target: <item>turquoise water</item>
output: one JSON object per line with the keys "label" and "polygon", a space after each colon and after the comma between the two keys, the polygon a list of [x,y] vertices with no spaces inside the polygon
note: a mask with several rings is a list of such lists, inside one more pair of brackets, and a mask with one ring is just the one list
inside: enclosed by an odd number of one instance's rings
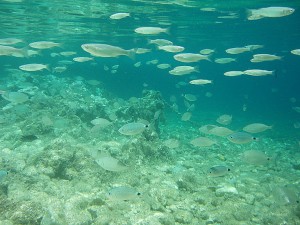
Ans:
{"label": "turquoise water", "polygon": [[[300,48],[299,3],[295,1],[206,1],[177,0],[173,1],[128,0],[116,1],[47,1],[1,0],[0,5],[0,43],[6,38],[19,38],[21,43],[0,45],[0,88],[2,97],[0,101],[0,169],[3,175],[0,180],[0,224],[299,224],[300,210],[299,201],[300,129],[299,81],[300,56],[290,52]],[[250,135],[260,140],[240,145],[229,141],[227,136],[199,132],[199,128],[206,125],[224,126],[236,132],[251,123],[262,123],[273,128]],[[186,49],[181,53],[198,53],[205,48],[213,50],[208,59],[190,63],[177,62],[173,57],[176,53],[164,52],[148,42],[155,39],[166,39]],[[98,43],[129,49],[148,48],[150,52],[143,54],[137,54],[132,58],[124,56],[106,58],[93,56],[82,49],[81,44]],[[290,15],[249,21],[248,10],[271,6],[291,7],[296,10]],[[103,168],[100,151],[122,162],[128,169],[118,172]],[[250,69],[260,69],[274,71],[274,75],[228,77],[223,74],[228,71],[244,71]],[[148,129],[140,125],[138,135],[123,135],[118,131],[123,125],[147,119]],[[120,186],[130,187],[130,193],[118,201],[108,201],[109,190]],[[168,71],[175,67],[186,65],[199,67],[199,72],[181,76],[170,75]],[[138,34],[134,30],[139,27],[156,27],[167,28],[169,32],[150,35]],[[254,54],[272,54],[283,57],[279,60],[254,63],[249,61]],[[231,170],[223,176],[211,177],[206,174],[210,167],[224,165]],[[234,55],[226,53],[225,49],[262,44],[261,48]],[[46,49],[33,49],[29,44],[37,41],[53,41],[60,46]],[[19,67],[31,63],[37,63],[49,66],[49,70],[25,71]],[[212,146],[199,147],[190,143],[197,137],[206,137],[215,142]],[[28,100],[19,103],[9,99],[8,95],[15,92],[27,94]],[[22,58],[3,51],[3,46],[12,46],[22,53]],[[127,11],[131,16],[118,20],[109,19],[111,14]],[[230,124],[219,124],[215,119],[224,114],[232,116]],[[197,85],[188,84],[193,79],[211,79],[213,84]],[[235,62],[220,65],[213,60],[225,57],[236,58]],[[110,125],[95,125],[90,122],[96,118],[105,118]],[[91,61],[81,63],[73,61],[74,57],[94,57]],[[191,94],[198,99],[190,102],[184,99],[184,94]],[[158,69],[156,64],[170,63],[170,69]],[[186,121],[181,117],[188,111],[192,117]],[[244,155],[254,150],[264,155]],[[29,56],[29,50],[37,50],[37,55]],[[75,52],[73,56],[64,56],[64,52]],[[63,67],[64,71],[57,73],[57,67]]]}

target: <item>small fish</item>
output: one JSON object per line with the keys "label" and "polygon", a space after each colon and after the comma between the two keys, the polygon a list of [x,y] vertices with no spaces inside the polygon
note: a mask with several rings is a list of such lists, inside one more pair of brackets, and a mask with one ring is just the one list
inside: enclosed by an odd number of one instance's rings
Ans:
{"label": "small fish", "polygon": [[181,46],[169,45],[165,45],[163,46],[158,46],[158,49],[161,50],[168,52],[175,53],[181,52],[184,51],[185,48]]}
{"label": "small fish", "polygon": [[248,20],[256,20],[261,19],[266,17],[269,18],[274,18],[286,16],[291,15],[295,10],[295,9],[287,7],[265,7],[267,8],[253,9],[248,10]]}
{"label": "small fish", "polygon": [[0,56],[4,56],[2,55],[8,56],[19,57],[23,57],[23,58],[28,56],[27,54],[27,50],[25,49],[21,49],[15,48],[11,46],[0,45]]}
{"label": "small fish", "polygon": [[169,71],[169,74],[179,76],[189,74],[195,72],[199,72],[198,69],[197,65],[196,67],[188,66],[178,66]]}
{"label": "small fish", "polygon": [[110,19],[117,20],[119,20],[130,16],[130,13],[116,13],[111,15],[110,14]]}
{"label": "small fish", "polygon": [[211,54],[215,52],[215,50],[211,49],[202,49],[202,51],[201,49],[199,53],[202,54],[207,55]]}
{"label": "small fish", "polygon": [[20,69],[24,71],[31,72],[45,70],[43,69],[49,70],[49,66],[47,65],[41,64],[37,64],[33,63],[31,64],[27,64],[19,66],[19,70]]}
{"label": "small fish", "polygon": [[229,125],[232,121],[232,115],[224,114],[220,116],[216,119],[216,123],[217,122],[220,124],[225,125]]}
{"label": "small fish", "polygon": [[65,57],[71,56],[77,54],[76,52],[70,51],[67,51],[63,52],[58,53],[63,56],[67,56]]}
{"label": "small fish", "polygon": [[300,55],[300,49],[293,49],[295,50],[291,50],[291,53],[295,55]]}
{"label": "small fish", "polygon": [[255,54],[254,56],[253,54],[253,59],[249,60],[252,62],[261,62],[268,61],[281,60],[282,58],[282,57],[270,54]]}
{"label": "small fish", "polygon": [[231,76],[229,77],[235,76],[239,76],[244,74],[244,72],[242,71],[227,71],[229,72],[225,72],[224,75],[227,76]]}
{"label": "small fish", "polygon": [[243,130],[244,131],[248,132],[249,133],[259,133],[265,131],[269,129],[272,129],[272,126],[267,125],[260,123],[254,123],[250,124],[244,127]]}
{"label": "small fish", "polygon": [[143,54],[148,53],[152,51],[151,49],[143,48],[137,48],[135,53],[138,54]]}
{"label": "small fish", "polygon": [[0,45],[12,45],[23,42],[23,40],[15,38],[2,38],[4,39],[0,39]]}
{"label": "small fish", "polygon": [[242,72],[246,75],[253,76],[262,76],[273,75],[274,73],[274,71],[265,70],[257,69],[249,69],[251,70],[246,70]]}
{"label": "small fish", "polygon": [[169,45],[173,45],[173,42],[170,41],[165,39],[152,39],[154,40],[149,40],[148,43],[150,44],[154,44],[160,46]]}
{"label": "small fish", "polygon": [[93,60],[95,60],[91,57],[77,57],[73,58],[73,61],[78,62],[85,62]]}
{"label": "small fish", "polygon": [[136,28],[134,31],[139,34],[150,35],[158,34],[163,33],[167,33],[167,34],[169,33],[169,29],[168,28],[154,27],[138,27],[140,28]]}
{"label": "small fish", "polygon": [[197,54],[193,53],[180,53],[175,55],[174,54],[173,58],[178,61],[180,62],[184,62],[188,63],[197,62],[201,60],[210,60],[208,55]]}
{"label": "small fish", "polygon": [[237,60],[234,58],[218,58],[213,61],[216,63],[223,64],[232,63],[230,62],[234,62]]}
{"label": "small fish", "polygon": [[121,186],[113,188],[109,191],[107,196],[110,201],[123,201],[132,200],[136,199],[141,196],[141,193],[137,191],[133,188],[125,186]]}
{"label": "small fish", "polygon": [[271,159],[271,158],[267,156],[264,152],[255,150],[247,150],[242,153],[241,158],[242,160],[250,164],[258,166],[261,165],[265,165],[269,163]]}
{"label": "small fish", "polygon": [[212,80],[200,79],[195,79],[197,80],[193,80],[189,81],[189,83],[195,85],[200,85],[211,84],[214,82]]}
{"label": "small fish", "polygon": [[134,49],[128,50],[126,50],[117,46],[115,46],[104,44],[100,44],[88,43],[90,44],[85,44],[81,45],[82,49],[87,52],[94,56],[99,57],[114,57],[123,56],[121,55],[127,56],[131,58],[134,58],[135,53]]}
{"label": "small fish", "polygon": [[22,135],[20,139],[22,142],[31,142],[39,138],[35,135]]}
{"label": "small fish", "polygon": [[191,144],[195,147],[209,147],[213,145],[217,144],[216,141],[214,141],[206,137],[200,137],[196,138],[190,141],[190,145]]}
{"label": "small fish", "polygon": [[140,122],[133,122],[135,123],[130,123],[126,124],[123,126],[118,130],[121,134],[126,135],[136,135],[142,133],[145,129],[149,127],[150,126]]}
{"label": "small fish", "polygon": [[211,167],[208,171],[208,175],[212,177],[216,177],[225,176],[229,171],[230,173],[231,169],[224,165],[218,165]]}
{"label": "small fish", "polygon": [[162,69],[167,69],[171,67],[171,65],[170,64],[166,64],[162,63],[164,64],[159,64],[158,63],[157,68]]}
{"label": "small fish", "polygon": [[60,45],[60,44],[55,42],[49,41],[37,41],[39,42],[34,42],[29,44],[30,47],[37,49],[47,49],[55,47],[59,47]]}
{"label": "small fish", "polygon": [[228,135],[227,138],[228,140],[236,144],[245,144],[253,141],[254,140],[258,140],[258,138],[254,137],[250,134],[245,132],[235,132],[235,133]]}
{"label": "small fish", "polygon": [[246,52],[251,50],[250,49],[246,47],[236,47],[234,48],[230,48],[225,51],[229,54],[238,54]]}

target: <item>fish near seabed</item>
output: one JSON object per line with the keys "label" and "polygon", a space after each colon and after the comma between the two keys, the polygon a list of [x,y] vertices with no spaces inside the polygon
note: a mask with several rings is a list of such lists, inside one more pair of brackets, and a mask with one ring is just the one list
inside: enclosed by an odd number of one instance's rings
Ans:
{"label": "fish near seabed", "polygon": [[129,123],[124,125],[118,130],[121,134],[126,135],[136,135],[142,133],[145,129],[149,127],[150,126],[140,122],[132,122],[134,123]]}
{"label": "fish near seabed", "polygon": [[140,197],[141,195],[141,193],[137,191],[133,188],[125,186],[118,186],[120,187],[115,187],[110,190],[109,191],[107,195],[108,200],[113,201],[123,201],[134,200]]}
{"label": "fish near seabed", "polygon": [[235,133],[228,135],[227,138],[228,140],[236,144],[245,144],[253,141],[257,141],[259,139],[255,137],[254,138],[251,134],[244,132],[235,132]]}
{"label": "fish near seabed", "polygon": [[229,172],[232,170],[228,167],[224,165],[218,165],[211,167],[208,171],[208,175],[211,177],[217,177],[224,176]]}

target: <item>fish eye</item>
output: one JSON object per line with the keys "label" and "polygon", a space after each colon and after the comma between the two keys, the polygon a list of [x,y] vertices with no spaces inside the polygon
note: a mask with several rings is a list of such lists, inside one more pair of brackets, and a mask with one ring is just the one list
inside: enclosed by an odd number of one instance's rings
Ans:
{"label": "fish eye", "polygon": [[229,168],[226,170],[230,171],[232,169]]}
{"label": "fish eye", "polygon": [[142,194],[139,192],[136,194],[139,196]]}

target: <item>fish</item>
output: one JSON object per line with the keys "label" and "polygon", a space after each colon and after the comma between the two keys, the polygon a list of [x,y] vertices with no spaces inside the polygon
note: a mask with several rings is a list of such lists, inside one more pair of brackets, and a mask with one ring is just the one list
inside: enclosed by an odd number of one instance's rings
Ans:
{"label": "fish", "polygon": [[77,54],[76,52],[72,51],[66,51],[64,52],[60,52],[59,54],[63,56],[67,56],[65,57],[70,56]]}
{"label": "fish", "polygon": [[31,142],[39,138],[35,135],[31,134],[32,135],[22,135],[20,139],[22,142]]}
{"label": "fish", "polygon": [[154,40],[150,40],[149,39],[148,44],[154,44],[160,46],[169,45],[173,45],[173,42],[170,41],[165,39],[152,39]]}
{"label": "fish", "polygon": [[164,64],[159,64],[158,63],[157,68],[162,69],[167,69],[171,67],[171,65],[170,64],[166,64],[162,63]]}
{"label": "fish", "polygon": [[273,75],[275,71],[264,70],[258,69],[249,69],[251,70],[246,70],[242,72],[246,75],[253,76],[262,76]]}
{"label": "fish", "polygon": [[24,71],[31,72],[44,70],[45,69],[49,71],[49,65],[39,64],[31,63],[33,64],[27,64],[19,66],[19,70],[20,69]]}
{"label": "fish", "polygon": [[254,56],[253,54],[253,58],[249,61],[254,62],[261,62],[268,61],[281,60],[282,58],[282,57],[270,54],[255,54]]}
{"label": "fish", "polygon": [[143,54],[153,51],[151,49],[143,48],[137,48],[135,53],[138,54]]}
{"label": "fish", "polygon": [[0,182],[8,175],[8,171],[2,170],[0,170]]}
{"label": "fish", "polygon": [[216,142],[206,137],[199,137],[197,138],[196,138],[190,141],[190,145],[191,144],[196,147],[209,147],[215,144],[216,144]]}
{"label": "fish", "polygon": [[101,44],[90,43],[86,44],[82,44],[81,47],[83,50],[87,52],[96,57],[114,57],[123,56],[121,55],[127,56],[133,59],[135,55],[135,53],[134,49],[128,50],[126,50],[117,46],[114,46],[106,44]]}
{"label": "fish", "polygon": [[202,51],[201,49],[199,53],[204,55],[208,55],[213,53],[216,51],[212,49],[202,49]]}
{"label": "fish", "polygon": [[37,42],[33,42],[28,45],[31,47],[37,49],[47,49],[55,47],[58,47],[62,44],[50,41],[39,41]]}
{"label": "fish", "polygon": [[208,175],[211,177],[216,177],[225,176],[229,171],[230,173],[231,169],[224,165],[218,165],[211,167],[208,171]]}
{"label": "fish", "polygon": [[164,141],[163,140],[163,144],[169,148],[174,149],[174,148],[178,148],[180,144],[178,140],[176,139],[175,139],[172,138],[168,139]]}
{"label": "fish", "polygon": [[188,63],[197,62],[201,60],[210,60],[208,55],[205,55],[193,53],[180,53],[175,55],[174,54],[173,58],[178,61],[180,62],[184,62]]}
{"label": "fish", "polygon": [[145,129],[149,127],[149,125],[139,122],[132,122],[134,123],[129,123],[124,125],[118,130],[121,134],[126,135],[136,135],[142,133]]}
{"label": "fish", "polygon": [[117,13],[110,15],[110,17],[108,18],[115,20],[119,20],[130,16],[130,13]]}
{"label": "fish", "polygon": [[91,124],[96,125],[94,126],[99,125],[103,127],[103,128],[108,126],[112,124],[113,123],[108,120],[104,118],[95,118],[97,119],[93,119],[91,122]]}
{"label": "fish", "polygon": [[93,60],[95,60],[91,57],[77,57],[73,58],[73,61],[78,62],[85,62]]}
{"label": "fish", "polygon": [[200,85],[211,84],[214,82],[212,80],[200,79],[195,79],[197,80],[193,80],[189,81],[189,83],[195,85]]}
{"label": "fish", "polygon": [[25,42],[21,39],[15,38],[4,38],[0,39],[0,45],[13,45],[15,44]]}
{"label": "fish", "polygon": [[241,159],[245,162],[254,165],[258,166],[261,165],[265,165],[269,163],[271,159],[271,158],[267,156],[264,152],[256,150],[246,150],[248,151],[244,151],[241,155]]}
{"label": "fish", "polygon": [[27,96],[26,94],[19,92],[6,92],[1,95],[5,100],[12,102],[10,103],[18,104],[23,103],[29,100],[28,94]]}
{"label": "fish", "polygon": [[229,125],[232,121],[232,115],[224,114],[220,116],[216,119],[216,123],[217,122],[220,124],[225,125]]}
{"label": "fish", "polygon": [[163,33],[167,33],[168,35],[169,31],[169,28],[153,27],[138,27],[140,28],[136,28],[134,31],[139,34],[148,35],[153,35]]}
{"label": "fish", "polygon": [[253,44],[250,45],[246,45],[245,47],[249,49],[251,51],[265,47],[263,45]]}
{"label": "fish", "polygon": [[134,67],[140,67],[142,63],[139,61],[140,62],[136,62],[134,65]]}
{"label": "fish", "polygon": [[191,119],[192,115],[192,113],[190,112],[186,112],[182,114],[181,120],[184,121],[189,121]]}
{"label": "fish", "polygon": [[243,53],[249,51],[250,51],[250,49],[246,47],[234,47],[236,48],[231,48],[224,50],[229,54],[238,54]]}
{"label": "fish", "polygon": [[205,134],[210,134],[210,131],[214,128],[219,126],[208,124],[208,125],[204,125],[199,128],[199,131]]}
{"label": "fish", "polygon": [[128,169],[128,167],[124,165],[118,160],[110,156],[110,154],[101,153],[95,152],[91,152],[91,154],[95,159],[96,163],[104,169],[108,171],[115,172],[120,172]]}
{"label": "fish", "polygon": [[256,20],[264,18],[274,18],[287,16],[292,14],[293,12],[294,14],[295,9],[288,7],[268,7],[264,8],[256,9],[251,9],[247,10],[248,15],[247,18],[249,20]]}
{"label": "fish", "polygon": [[291,50],[291,53],[295,55],[300,55],[300,49],[293,49],[295,50]]}
{"label": "fish", "polygon": [[245,73],[242,71],[227,71],[229,72],[225,72],[224,75],[226,76],[230,76],[230,77],[243,75]]}
{"label": "fish", "polygon": [[298,184],[285,184],[287,185],[280,186],[276,186],[274,185],[271,190],[274,198],[276,202],[280,205],[291,205],[299,207],[300,200],[299,197],[299,188]]}
{"label": "fish", "polygon": [[108,193],[107,198],[111,201],[125,201],[138,199],[141,195],[141,193],[137,191],[133,188],[125,186],[118,186],[120,187],[115,187],[111,189]]}
{"label": "fish", "polygon": [[222,127],[215,127],[211,129],[210,128],[209,134],[210,134],[222,137],[227,136],[235,132],[229,129],[230,128]]}
{"label": "fish", "polygon": [[244,132],[235,132],[235,133],[228,135],[227,138],[228,140],[236,144],[245,144],[251,142],[255,140],[255,141],[259,139],[255,137],[254,138],[251,134]]}
{"label": "fish", "polygon": [[65,66],[56,66],[58,67],[54,67],[52,71],[54,73],[61,73],[65,71],[66,71],[67,67]]}
{"label": "fish", "polygon": [[164,45],[162,46],[158,46],[158,49],[161,50],[168,52],[175,53],[181,52],[185,50],[185,48],[181,46],[171,45]]}
{"label": "fish", "polygon": [[184,94],[183,97],[188,101],[192,102],[197,101],[197,97],[195,95],[191,94]]}
{"label": "fish", "polygon": [[186,66],[178,66],[169,71],[169,75],[170,74],[178,76],[189,74],[195,72],[199,72],[198,69],[198,67]]}
{"label": "fish", "polygon": [[260,123],[253,123],[248,125],[244,127],[243,126],[243,131],[250,133],[259,133],[265,131],[269,129],[272,129],[272,126],[267,125]]}
{"label": "fish", "polygon": [[0,45],[0,56],[10,56],[23,58],[28,56],[27,50],[26,48],[22,49],[20,49],[10,46]]}
{"label": "fish", "polygon": [[213,61],[216,63],[221,64],[225,64],[233,62],[236,62],[236,59],[234,58],[218,58]]}

